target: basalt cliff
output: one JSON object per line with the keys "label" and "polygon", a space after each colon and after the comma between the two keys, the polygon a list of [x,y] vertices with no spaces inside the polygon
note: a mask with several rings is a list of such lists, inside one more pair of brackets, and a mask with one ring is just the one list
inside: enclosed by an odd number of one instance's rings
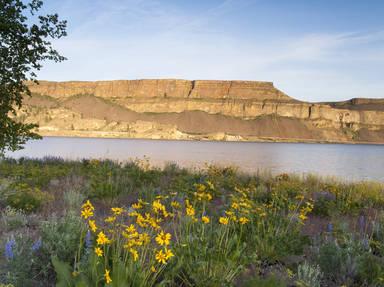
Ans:
{"label": "basalt cliff", "polygon": [[29,83],[32,97],[25,97],[23,109],[18,113],[19,121],[39,123],[38,133],[47,136],[72,136],[171,139],[196,139],[250,141],[274,141],[376,143],[384,143],[384,99],[353,99],[345,102],[323,103],[311,103],[295,100],[276,88],[271,82],[242,81],[169,80],[129,80],[86,82],[54,82],[42,81],[38,84]]}

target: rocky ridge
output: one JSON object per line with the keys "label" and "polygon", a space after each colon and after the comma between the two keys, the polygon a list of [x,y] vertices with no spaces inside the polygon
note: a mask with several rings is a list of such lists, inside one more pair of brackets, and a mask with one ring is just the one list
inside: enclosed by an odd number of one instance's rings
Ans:
{"label": "rocky ridge", "polygon": [[26,122],[36,122],[40,125],[39,133],[43,135],[68,136],[111,137],[174,139],[243,140],[279,141],[369,143],[384,143],[384,99],[353,99],[349,101],[330,103],[311,103],[295,100],[276,88],[271,82],[242,81],[199,81],[177,80],[124,80],[118,81],[74,82],[54,82],[40,81],[39,85],[29,83],[32,97],[26,99],[24,109],[18,113],[19,119]]}

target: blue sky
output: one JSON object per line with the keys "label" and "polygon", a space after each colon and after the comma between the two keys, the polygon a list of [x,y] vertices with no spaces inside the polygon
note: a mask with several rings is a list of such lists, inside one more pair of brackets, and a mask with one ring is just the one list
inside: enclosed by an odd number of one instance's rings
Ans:
{"label": "blue sky", "polygon": [[344,100],[354,97],[384,97],[384,1],[376,0],[201,0],[46,0],[45,7],[46,12],[58,12],[61,17],[68,20],[68,37],[55,42],[55,46],[69,60],[59,64],[47,63],[38,75],[40,79],[61,81],[70,80],[104,80],[160,78],[245,80],[258,80],[273,81],[278,88],[295,98],[308,101]]}

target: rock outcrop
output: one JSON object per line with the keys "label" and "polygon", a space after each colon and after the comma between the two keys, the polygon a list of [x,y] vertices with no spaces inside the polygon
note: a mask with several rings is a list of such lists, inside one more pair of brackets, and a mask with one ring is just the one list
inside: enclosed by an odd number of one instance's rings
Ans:
{"label": "rock outcrop", "polygon": [[26,99],[24,109],[18,115],[21,121],[40,123],[39,132],[43,135],[88,136],[181,139],[243,140],[351,142],[384,143],[384,100],[364,99],[354,99],[345,102],[327,103],[308,103],[295,100],[279,90],[270,82],[242,81],[199,81],[177,80],[137,80],[121,81],[73,82],[54,82],[40,81],[40,85],[29,84],[33,96]]}

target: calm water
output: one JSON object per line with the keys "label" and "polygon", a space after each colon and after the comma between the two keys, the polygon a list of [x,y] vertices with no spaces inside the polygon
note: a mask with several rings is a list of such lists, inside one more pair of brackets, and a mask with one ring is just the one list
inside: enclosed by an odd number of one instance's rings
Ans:
{"label": "calm water", "polygon": [[256,172],[260,170],[267,170],[277,174],[282,172],[303,174],[310,173],[326,176],[335,176],[347,180],[379,180],[384,182],[384,146],[376,145],[311,144],[293,143],[269,143],[178,141],[118,139],[71,138],[60,137],[47,137],[40,141],[31,141],[26,145],[24,150],[8,154],[8,156],[17,157],[23,156],[37,158],[48,156],[55,156],[67,159],[98,158],[106,158],[121,161],[137,158],[149,157],[151,164],[162,166],[165,162],[174,162],[181,166],[192,167],[200,167],[207,163],[213,163],[221,165],[235,165],[248,172]]}

